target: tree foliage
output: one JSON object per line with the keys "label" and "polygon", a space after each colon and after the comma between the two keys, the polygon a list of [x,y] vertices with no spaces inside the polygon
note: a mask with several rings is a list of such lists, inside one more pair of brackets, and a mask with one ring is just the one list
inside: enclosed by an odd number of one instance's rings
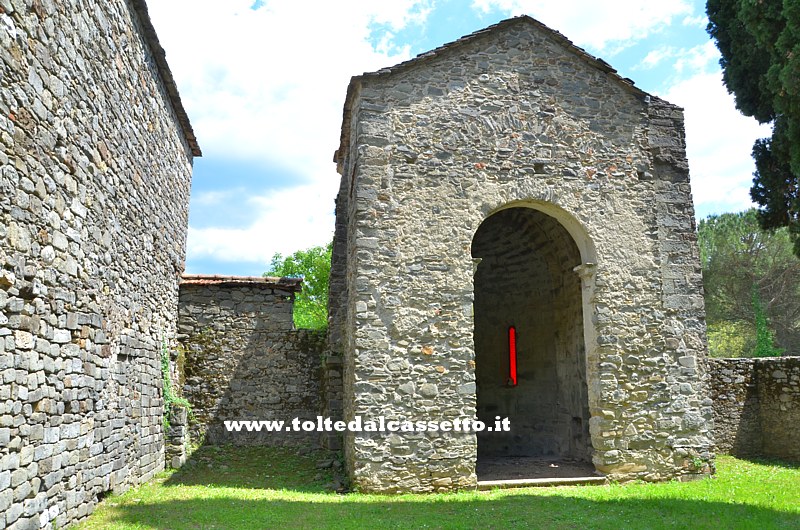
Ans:
{"label": "tree foliage", "polygon": [[775,334],[770,328],[766,313],[756,290],[754,288],[753,297],[753,306],[755,318],[755,329],[756,333],[755,342],[755,347],[753,353],[753,357],[761,357],[780,356],[783,351],[775,346]]}
{"label": "tree foliage", "polygon": [[[709,344],[713,355],[724,356],[776,355],[783,349],[788,353],[800,353],[800,261],[793,254],[787,228],[767,232],[759,226],[756,210],[752,209],[745,212],[710,216],[698,224],[698,238],[705,290],[706,309],[709,332]],[[743,334],[747,337],[734,337],[735,333]]]}
{"label": "tree foliage", "polygon": [[709,321],[707,327],[709,355],[713,357],[749,357],[755,351],[756,347],[755,339],[756,335],[756,330],[749,322],[739,321],[732,322],[728,321],[719,321],[713,322]]}
{"label": "tree foliage", "polygon": [[752,152],[756,165],[751,197],[760,206],[759,221],[765,229],[787,227],[794,242],[794,254],[800,256],[800,2],[794,0],[708,0],[706,6],[709,19],[708,32],[715,39],[722,56],[720,62],[726,87],[735,96],[737,108],[744,114],[773,125],[772,137],[757,140]]}
{"label": "tree foliage", "polygon": [[278,253],[273,256],[268,270],[263,276],[281,276],[299,278],[303,279],[302,291],[297,296],[294,307],[294,323],[297,328],[310,329],[321,329],[327,327],[327,312],[328,290],[331,262],[332,242],[325,246],[317,246],[304,250],[297,251],[291,255],[285,257]]}

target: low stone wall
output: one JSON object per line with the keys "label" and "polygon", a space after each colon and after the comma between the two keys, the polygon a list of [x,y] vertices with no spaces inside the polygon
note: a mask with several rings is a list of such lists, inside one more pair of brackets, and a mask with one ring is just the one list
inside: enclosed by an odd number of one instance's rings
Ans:
{"label": "low stone wall", "polygon": [[182,362],[183,393],[192,405],[196,422],[191,429],[193,438],[204,437],[206,443],[218,444],[227,443],[243,445],[302,445],[319,443],[319,434],[315,432],[227,432],[224,420],[270,420],[315,419],[321,409],[321,356],[325,346],[324,334],[311,331],[293,329],[292,312],[295,293],[300,290],[300,279],[185,276],[181,285],[179,309],[179,330],[185,356]]}
{"label": "low stone wall", "polygon": [[[332,354],[327,348],[327,342],[325,346],[326,350],[322,370],[322,378],[321,415],[334,421],[343,420],[343,371],[342,356]],[[338,432],[321,433],[321,447],[334,451],[342,449],[343,443],[343,434]]]}
{"label": "low stone wall", "polygon": [[172,469],[177,469],[183,466],[187,458],[188,426],[188,409],[182,406],[172,406],[168,417],[169,425],[165,435],[166,440],[165,455],[166,462]]}
{"label": "low stone wall", "polygon": [[793,461],[800,461],[800,357],[778,357],[774,358],[722,359],[708,359],[709,387],[714,404],[714,431],[718,452],[745,457],[770,457]]}

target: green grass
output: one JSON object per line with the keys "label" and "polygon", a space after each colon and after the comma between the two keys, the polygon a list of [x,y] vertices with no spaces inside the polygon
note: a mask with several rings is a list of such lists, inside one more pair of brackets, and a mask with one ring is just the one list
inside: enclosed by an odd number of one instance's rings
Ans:
{"label": "green grass", "polygon": [[672,528],[800,528],[800,468],[787,464],[751,462],[724,456],[718,457],[716,478],[686,483],[674,482],[655,484],[636,483],[619,485],[522,489],[446,494],[386,496],[358,494],[341,495],[325,490],[331,475],[316,469],[316,463],[325,457],[324,452],[300,456],[291,451],[259,448],[203,448],[193,455],[190,465],[177,472],[165,472],[152,482],[121,495],[108,497],[79,529],[147,529],[392,528]]}

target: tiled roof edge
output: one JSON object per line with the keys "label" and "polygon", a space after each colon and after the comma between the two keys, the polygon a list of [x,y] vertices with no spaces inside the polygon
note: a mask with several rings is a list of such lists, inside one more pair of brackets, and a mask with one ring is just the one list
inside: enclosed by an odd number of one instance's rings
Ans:
{"label": "tiled roof edge", "polygon": [[258,287],[279,289],[292,292],[299,292],[302,288],[302,278],[278,277],[240,276],[216,275],[200,275],[184,274],[181,278],[180,285],[224,285],[228,286],[237,285],[246,285]]}

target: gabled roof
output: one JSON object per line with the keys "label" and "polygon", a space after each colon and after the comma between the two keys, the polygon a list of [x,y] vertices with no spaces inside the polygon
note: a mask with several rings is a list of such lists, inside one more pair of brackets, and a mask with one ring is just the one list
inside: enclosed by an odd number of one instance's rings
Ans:
{"label": "gabled roof", "polygon": [[145,0],[132,0],[131,4],[139,18],[143,31],[143,36],[153,55],[157,68],[182,131],[193,156],[200,157],[202,154],[187,114],[182,104],[178,89],[166,60],[166,54],[158,39],[155,29],[150,18]]}
{"label": "gabled roof", "polygon": [[346,143],[349,136],[349,125],[351,114],[351,104],[358,84],[365,80],[389,76],[395,73],[403,71],[449,53],[465,45],[518,24],[530,24],[552,38],[570,52],[578,56],[592,66],[607,74],[611,78],[633,93],[642,96],[650,95],[636,87],[631,79],[620,76],[615,69],[603,60],[592,55],[576,45],[562,34],[527,15],[522,15],[504,20],[427,52],[420,54],[414,58],[390,67],[352,77],[348,89],[344,107],[342,129],[339,148],[334,154],[334,162],[341,163],[343,156],[346,151]]}

